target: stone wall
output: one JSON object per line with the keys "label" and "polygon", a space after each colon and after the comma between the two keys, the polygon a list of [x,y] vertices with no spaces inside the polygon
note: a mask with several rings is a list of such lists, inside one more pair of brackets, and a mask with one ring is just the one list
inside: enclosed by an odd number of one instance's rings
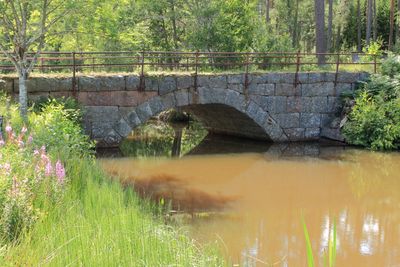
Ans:
{"label": "stone wall", "polygon": [[[298,73],[297,84],[295,84],[295,73],[249,74],[246,79],[244,74],[199,75],[196,82],[196,77],[188,75],[183,76],[173,75],[145,77],[145,89],[139,92],[140,77],[134,75],[86,76],[77,77],[76,94],[72,93],[72,78],[31,78],[28,82],[29,98],[34,101],[44,97],[76,96],[78,100],[86,108],[85,125],[86,131],[103,146],[115,146],[134,128],[160,112],[172,108],[181,108],[190,112],[199,118],[210,131],[273,141],[298,141],[313,140],[323,137],[342,140],[339,129],[341,106],[341,93],[352,92],[359,82],[368,79],[367,73],[351,73],[341,72],[337,76],[333,73]],[[0,89],[17,97],[18,91],[18,83],[16,79],[4,79],[0,84]]]}

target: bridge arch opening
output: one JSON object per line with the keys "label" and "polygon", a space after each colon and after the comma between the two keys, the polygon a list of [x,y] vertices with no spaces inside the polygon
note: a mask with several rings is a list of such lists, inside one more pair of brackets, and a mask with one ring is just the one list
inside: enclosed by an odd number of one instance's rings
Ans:
{"label": "bridge arch opening", "polygon": [[163,95],[158,95],[150,98],[139,105],[131,109],[123,114],[121,119],[106,136],[104,141],[111,146],[115,145],[128,135],[135,128],[145,123],[151,118],[156,116],[161,112],[172,109],[182,110],[191,114],[200,121],[209,132],[253,139],[276,142],[287,141],[287,137],[278,123],[261,107],[256,103],[242,94],[234,90],[213,88],[198,88],[198,90],[188,89],[177,90]]}
{"label": "bridge arch opening", "polygon": [[266,133],[263,128],[247,115],[244,113],[232,107],[225,104],[191,104],[193,105],[182,106],[181,110],[195,117],[206,128],[209,133],[239,137],[255,139],[257,140],[272,141],[270,137]]}

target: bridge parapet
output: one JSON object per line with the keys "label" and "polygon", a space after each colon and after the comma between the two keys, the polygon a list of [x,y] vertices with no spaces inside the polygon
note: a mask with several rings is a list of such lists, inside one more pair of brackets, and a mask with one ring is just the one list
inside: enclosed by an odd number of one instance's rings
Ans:
{"label": "bridge parapet", "polygon": [[[192,113],[200,119],[210,131],[275,141],[296,141],[313,140],[323,137],[342,140],[337,126],[341,110],[341,95],[345,92],[352,92],[360,81],[368,79],[368,73],[330,72],[301,72],[297,73],[254,73],[248,74],[178,75],[145,75],[143,84],[139,75],[76,76],[76,89],[71,91],[72,77],[41,77],[31,78],[28,82],[29,98],[34,101],[44,97],[76,97],[86,110],[85,123],[85,130],[103,146],[115,146],[134,128],[160,112],[172,108],[181,108]],[[18,81],[13,78],[7,78],[0,82],[0,89],[16,96],[18,92]]]}

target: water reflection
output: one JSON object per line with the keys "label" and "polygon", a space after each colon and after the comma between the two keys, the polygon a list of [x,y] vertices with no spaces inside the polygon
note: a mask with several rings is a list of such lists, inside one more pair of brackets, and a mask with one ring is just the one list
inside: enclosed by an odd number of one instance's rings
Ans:
{"label": "water reflection", "polygon": [[214,193],[214,194],[205,192],[194,188],[191,188],[187,182],[168,175],[160,175],[144,179],[136,179],[133,177],[126,177],[121,180],[121,183],[125,186],[132,186],[140,196],[146,199],[150,199],[159,204],[161,199],[168,201],[171,204],[172,212],[178,212],[185,211],[193,216],[195,213],[204,212],[220,211],[225,209],[238,198],[234,196],[226,196]]}
{"label": "water reflection", "polygon": [[[226,255],[233,263],[243,266],[306,266],[306,251],[301,219],[301,213],[305,217],[315,256],[319,262],[318,266],[323,266],[322,255],[327,250],[329,236],[333,235],[333,222],[337,224],[337,266],[400,266],[400,153],[378,153],[339,147],[333,147],[311,143],[305,144],[288,144],[274,145],[225,139],[213,140],[209,135],[196,147],[186,151],[182,157],[173,159],[163,157],[104,159],[100,161],[105,169],[123,178],[126,184],[134,184],[143,195],[153,192],[155,199],[164,198],[172,199],[175,204],[174,209],[187,210],[192,213],[208,211],[214,211],[210,216],[194,216],[189,225],[192,236],[203,243],[220,239],[226,249]],[[204,155],[204,153],[221,151],[218,144],[228,149],[229,154]],[[247,153],[231,154],[236,151],[245,152],[246,149],[257,153]]]}

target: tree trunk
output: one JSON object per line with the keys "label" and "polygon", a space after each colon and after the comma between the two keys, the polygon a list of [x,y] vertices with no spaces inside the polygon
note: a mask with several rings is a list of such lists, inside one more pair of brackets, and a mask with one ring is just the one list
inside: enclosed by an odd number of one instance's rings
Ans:
{"label": "tree trunk", "polygon": [[172,149],[171,156],[174,157],[179,157],[181,152],[182,132],[184,132],[183,131],[181,127],[174,127],[174,137]]}
{"label": "tree trunk", "polygon": [[333,0],[329,0],[328,4],[329,4],[328,22],[327,40],[327,51],[331,52],[332,46],[332,33],[333,15]]}
{"label": "tree trunk", "polygon": [[178,48],[178,37],[177,33],[176,18],[175,4],[173,0],[170,1],[172,16],[171,21],[172,19],[173,36],[174,47],[177,52]]}
{"label": "tree trunk", "polygon": [[357,0],[357,51],[360,52],[362,51],[361,46],[361,34],[362,36],[361,29],[361,13],[360,0]]}
{"label": "tree trunk", "polygon": [[400,0],[398,0],[397,3],[397,15],[396,32],[396,38],[395,42],[397,43],[397,42],[400,38]]}
{"label": "tree trunk", "polygon": [[[326,45],[325,40],[326,42],[325,33],[325,11],[324,0],[315,0],[315,9],[316,41],[316,53],[325,53],[326,51]],[[325,64],[325,55],[321,54],[319,54],[318,56],[317,54],[318,61],[318,65],[322,66],[321,65]]]}
{"label": "tree trunk", "polygon": [[341,39],[341,28],[339,25],[337,29],[336,43],[335,45],[336,51],[340,51]]}
{"label": "tree trunk", "polygon": [[372,0],[368,0],[367,3],[367,8],[366,12],[367,16],[366,29],[366,45],[369,46],[371,37],[371,33],[372,19]]}
{"label": "tree trunk", "polygon": [[28,103],[27,90],[26,83],[28,76],[27,71],[23,69],[19,73],[19,98],[20,112],[21,116],[25,122],[27,119],[27,101]]}
{"label": "tree trunk", "polygon": [[299,4],[299,0],[296,0],[296,7],[294,21],[293,25],[292,38],[292,46],[296,48],[298,47],[298,20]]}
{"label": "tree trunk", "polygon": [[266,12],[265,17],[266,15],[265,20],[266,18],[266,23],[269,24],[270,20],[270,0],[265,0],[266,8]]}
{"label": "tree trunk", "polygon": [[390,3],[390,25],[389,36],[388,49],[391,50],[393,45],[393,41],[394,25],[394,0],[391,0]]}
{"label": "tree trunk", "polygon": [[377,13],[376,4],[376,0],[373,0],[373,40],[376,41],[377,41]]}

